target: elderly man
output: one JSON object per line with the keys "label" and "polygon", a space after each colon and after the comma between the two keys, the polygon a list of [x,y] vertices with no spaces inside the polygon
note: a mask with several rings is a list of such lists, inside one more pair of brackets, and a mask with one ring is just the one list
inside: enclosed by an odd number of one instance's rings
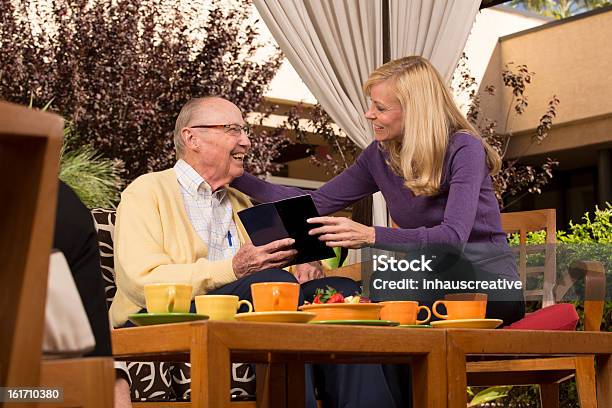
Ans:
{"label": "elderly man", "polygon": [[[283,239],[258,247],[249,242],[248,236],[237,215],[238,211],[251,205],[248,197],[228,186],[231,181],[242,175],[244,158],[250,147],[247,128],[239,108],[227,100],[217,97],[191,99],[182,109],[175,124],[174,141],[178,160],[174,168],[141,176],[129,185],[122,194],[121,202],[118,208],[115,232],[115,261],[117,292],[110,310],[112,324],[116,327],[126,325],[128,314],[140,312],[145,306],[143,288],[147,283],[170,282],[190,283],[193,287],[193,295],[206,294],[232,294],[251,301],[250,287],[252,283],[266,281],[284,281],[304,283],[303,292],[312,297],[316,287],[332,286],[349,296],[359,289],[355,282],[342,278],[323,278],[321,271],[306,267],[299,268],[297,277],[282,269],[296,254],[292,239]],[[314,395],[309,392],[310,403],[314,405]],[[305,298],[300,293],[300,304]]]}
{"label": "elderly man", "polygon": [[232,103],[221,98],[211,97],[191,100],[183,107],[176,121],[174,137],[178,160],[174,168],[141,176],[125,189],[117,213],[115,236],[115,264],[117,276],[117,293],[110,310],[113,326],[120,326],[126,323],[128,314],[139,312],[145,305],[143,287],[146,283],[167,282],[189,282],[194,288],[194,295],[209,293],[246,295],[251,283],[258,281],[295,281],[293,275],[275,268],[285,266],[296,253],[289,238],[258,247],[251,245],[236,213],[250,205],[248,197],[226,186],[243,172],[243,158],[251,146],[240,110]]}

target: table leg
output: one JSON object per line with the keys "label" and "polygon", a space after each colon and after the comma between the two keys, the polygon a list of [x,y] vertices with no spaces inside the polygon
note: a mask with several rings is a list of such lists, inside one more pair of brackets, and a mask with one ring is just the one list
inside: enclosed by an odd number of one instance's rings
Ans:
{"label": "table leg", "polygon": [[213,334],[204,325],[196,330],[192,338],[191,353],[191,404],[194,407],[209,408],[216,408],[229,407],[231,402],[230,395],[230,354],[228,348]]}
{"label": "table leg", "polygon": [[268,394],[270,379],[270,372],[268,364],[259,363],[255,365],[256,387],[256,408],[269,408],[269,392]]}
{"label": "table leg", "polygon": [[445,408],[447,406],[446,395],[447,391],[446,370],[446,354],[442,351],[434,350],[427,354],[413,356],[412,370],[413,392],[413,407]]}
{"label": "table leg", "polygon": [[287,375],[286,368],[284,363],[269,363],[267,364],[256,364],[256,371],[257,397],[256,404],[257,408],[286,408],[287,394]]}
{"label": "table leg", "polygon": [[597,365],[596,363],[597,372],[596,378],[597,380],[597,402],[599,408],[610,407],[612,406],[612,358],[610,354],[596,356]]}
{"label": "table leg", "polygon": [[[190,392],[191,404],[195,407],[211,407],[206,400],[207,396],[206,391],[207,387],[206,380],[208,376],[206,361],[207,361],[206,346],[206,339],[207,329],[203,328],[193,329],[192,338],[192,343],[190,351],[190,361],[191,365],[190,372],[191,379]],[[200,343],[194,347],[195,343]]]}
{"label": "table leg", "polygon": [[303,408],[305,404],[305,368],[303,362],[289,362],[287,363],[280,363],[258,364],[256,373],[258,386],[257,397],[257,408]]}
{"label": "table leg", "polygon": [[539,384],[540,392],[540,400],[542,408],[559,408],[559,384],[555,383],[545,383]]}
{"label": "table leg", "polygon": [[452,339],[447,336],[447,354],[446,358],[447,370],[447,384],[448,408],[465,408],[467,404],[467,394],[466,390],[467,386],[466,363],[466,355],[462,350],[453,343]]}
{"label": "table leg", "polygon": [[298,362],[290,362],[286,364],[287,374],[287,399],[289,408],[303,408],[305,405],[305,366],[303,362],[296,361]]}
{"label": "table leg", "polygon": [[580,408],[597,408],[596,393],[596,380],[594,356],[575,356],[576,366],[575,378],[577,386],[577,390]]}

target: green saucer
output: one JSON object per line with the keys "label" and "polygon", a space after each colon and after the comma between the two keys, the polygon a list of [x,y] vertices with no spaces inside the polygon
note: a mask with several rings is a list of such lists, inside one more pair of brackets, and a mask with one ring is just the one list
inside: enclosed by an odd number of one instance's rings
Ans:
{"label": "green saucer", "polygon": [[386,320],[323,320],[321,321],[312,321],[308,324],[321,324],[344,325],[354,325],[375,326],[396,326],[400,323]]}
{"label": "green saucer", "polygon": [[191,313],[139,313],[137,314],[131,314],[127,317],[133,324],[140,326],[164,324],[194,321],[203,320],[207,320],[209,316]]}
{"label": "green saucer", "polygon": [[407,328],[432,328],[432,326],[427,324],[421,324],[419,325],[416,324],[412,325],[400,325],[396,327]]}

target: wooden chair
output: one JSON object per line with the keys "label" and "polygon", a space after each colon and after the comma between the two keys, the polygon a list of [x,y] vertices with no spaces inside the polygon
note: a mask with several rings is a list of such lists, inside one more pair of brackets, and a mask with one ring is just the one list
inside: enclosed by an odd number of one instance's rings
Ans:
{"label": "wooden chair", "polygon": [[[519,233],[518,261],[521,280],[525,285],[527,277],[537,274],[543,275],[543,287],[526,291],[526,300],[541,300],[543,307],[553,305],[556,299],[561,299],[574,282],[580,279],[585,279],[586,292],[585,309],[585,331],[599,331],[602,319],[605,294],[605,278],[603,266],[599,262],[585,261],[576,262],[571,265],[570,270],[562,283],[556,286],[556,257],[555,253],[556,235],[555,209],[546,209],[502,214],[502,228],[508,233]],[[595,372],[593,355],[552,358],[536,358],[467,362],[467,385],[514,385],[539,384],[542,404],[546,408],[559,406],[559,383],[575,375],[581,408],[596,407]],[[546,231],[546,245],[528,246],[526,240],[528,232]],[[529,255],[538,252],[544,252],[544,265],[536,267],[528,266],[527,259]]]}
{"label": "wooden chair", "polygon": [[[502,229],[508,234],[519,233],[519,247],[514,251],[519,253],[518,268],[521,282],[526,283],[527,277],[539,274],[543,276],[543,287],[527,291],[524,298],[528,301],[542,301],[542,308],[556,304],[553,291],[556,281],[556,258],[555,254],[556,234],[556,213],[554,209],[506,213],[501,214]],[[545,245],[527,245],[527,233],[538,231],[546,231]],[[529,254],[544,252],[544,266],[528,266],[527,262]]]}
{"label": "wooden chair", "polygon": [[[71,383],[81,388],[82,393],[98,394],[97,403],[91,404],[84,400],[76,401],[73,395],[65,395],[65,402],[72,406],[111,406],[113,401],[114,372],[111,359],[80,359],[70,360],[70,364],[78,366],[78,372],[82,374],[84,368],[96,378],[89,384],[82,383],[88,376],[78,375],[66,379],[66,371],[57,370],[64,361],[58,360],[42,362],[42,346],[47,278],[55,218],[59,160],[63,131],[63,120],[55,115],[0,101],[0,188],[2,195],[0,202],[0,246],[3,254],[0,268],[0,387],[29,387],[59,385]],[[111,389],[104,389],[110,383]]]}
{"label": "wooden chair", "polygon": [[42,406],[48,408],[65,407],[108,408],[114,406],[114,393],[115,373],[113,359],[97,357],[54,360],[45,360],[42,364],[40,385],[45,387],[62,388],[64,399],[61,403],[46,403]]}

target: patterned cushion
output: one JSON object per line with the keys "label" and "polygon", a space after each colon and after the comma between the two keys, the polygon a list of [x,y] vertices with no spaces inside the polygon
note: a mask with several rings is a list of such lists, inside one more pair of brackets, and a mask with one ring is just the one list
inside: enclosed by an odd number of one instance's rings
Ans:
{"label": "patterned cushion", "polygon": [[99,209],[94,209],[91,211],[98,236],[102,274],[105,285],[106,301],[109,308],[116,293],[113,250],[114,234],[114,228],[116,216],[115,210]]}
{"label": "patterned cushion", "polygon": [[[186,363],[156,362],[128,362],[128,369],[132,382],[131,391],[133,400],[140,401],[169,400],[190,400],[190,364]],[[101,266],[105,287],[107,306],[110,307],[116,291],[113,251],[114,227],[116,215],[115,210],[103,209],[93,209],[91,211],[98,234],[101,262]],[[231,393],[232,400],[254,400],[256,387],[255,382],[254,368],[251,364],[233,363],[231,377]]]}

